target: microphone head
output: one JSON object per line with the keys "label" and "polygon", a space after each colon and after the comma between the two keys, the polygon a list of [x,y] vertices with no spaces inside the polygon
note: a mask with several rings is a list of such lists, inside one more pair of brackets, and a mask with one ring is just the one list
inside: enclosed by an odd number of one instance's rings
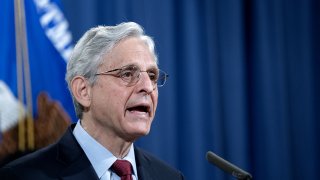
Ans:
{"label": "microphone head", "polygon": [[243,170],[229,162],[210,151],[209,150],[206,154],[206,159],[212,164],[216,166],[226,172],[230,174],[238,179],[248,180],[252,179],[252,175],[249,173]]}

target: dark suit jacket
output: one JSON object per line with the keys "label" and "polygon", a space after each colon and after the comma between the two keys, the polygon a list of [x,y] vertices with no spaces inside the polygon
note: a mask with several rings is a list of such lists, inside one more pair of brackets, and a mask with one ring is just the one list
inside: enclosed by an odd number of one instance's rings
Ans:
{"label": "dark suit jacket", "polygon": [[[18,159],[8,164],[0,169],[0,180],[16,180],[20,179],[27,180],[44,180],[55,179],[78,180],[86,179],[91,180],[98,179],[93,167],[82,149],[73,135],[72,131],[73,127],[69,127],[67,131],[61,139],[56,143]],[[139,180],[170,180],[183,179],[183,175],[178,171],[170,167],[160,160],[145,152],[135,146],[135,154],[138,176]]]}

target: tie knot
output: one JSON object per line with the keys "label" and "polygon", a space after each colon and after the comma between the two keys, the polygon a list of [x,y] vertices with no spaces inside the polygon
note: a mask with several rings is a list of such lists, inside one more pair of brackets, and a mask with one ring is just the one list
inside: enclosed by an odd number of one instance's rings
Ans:
{"label": "tie knot", "polygon": [[131,178],[132,172],[132,167],[130,162],[126,160],[116,160],[111,167],[111,170],[115,172],[119,177],[128,176],[130,175]]}

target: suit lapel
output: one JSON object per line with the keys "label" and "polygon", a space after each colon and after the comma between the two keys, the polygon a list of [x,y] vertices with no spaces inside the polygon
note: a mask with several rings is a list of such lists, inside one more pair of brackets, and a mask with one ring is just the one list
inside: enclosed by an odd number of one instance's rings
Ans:
{"label": "suit lapel", "polygon": [[135,147],[135,154],[136,162],[138,177],[139,180],[150,180],[155,179],[155,177],[153,173],[153,169],[150,163],[150,161],[143,153],[139,148]]}
{"label": "suit lapel", "polygon": [[74,127],[74,125],[70,126],[65,134],[61,139],[58,144],[57,160],[63,164],[64,164],[64,167],[60,175],[61,179],[73,180],[86,179],[98,179],[98,178],[90,162],[82,149],[78,143],[73,135],[72,130]]}
{"label": "suit lapel", "polygon": [[137,168],[138,178],[140,180],[149,180],[153,179],[152,176],[150,169],[147,167],[142,166],[138,166]]}

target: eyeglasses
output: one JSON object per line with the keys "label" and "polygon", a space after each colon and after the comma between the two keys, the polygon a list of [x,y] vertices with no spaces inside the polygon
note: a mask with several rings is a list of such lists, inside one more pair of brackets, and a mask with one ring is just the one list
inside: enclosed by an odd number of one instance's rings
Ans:
{"label": "eyeglasses", "polygon": [[[111,75],[120,78],[127,83],[128,83],[127,86],[132,86],[136,84],[140,79],[141,72],[146,72],[151,80],[154,87],[163,87],[169,75],[167,74],[163,71],[157,68],[154,68],[146,71],[142,71],[138,66],[134,65],[128,65],[120,68],[115,69],[95,74],[96,75]],[[118,71],[117,73],[113,74],[111,73],[114,72],[115,72]]]}

